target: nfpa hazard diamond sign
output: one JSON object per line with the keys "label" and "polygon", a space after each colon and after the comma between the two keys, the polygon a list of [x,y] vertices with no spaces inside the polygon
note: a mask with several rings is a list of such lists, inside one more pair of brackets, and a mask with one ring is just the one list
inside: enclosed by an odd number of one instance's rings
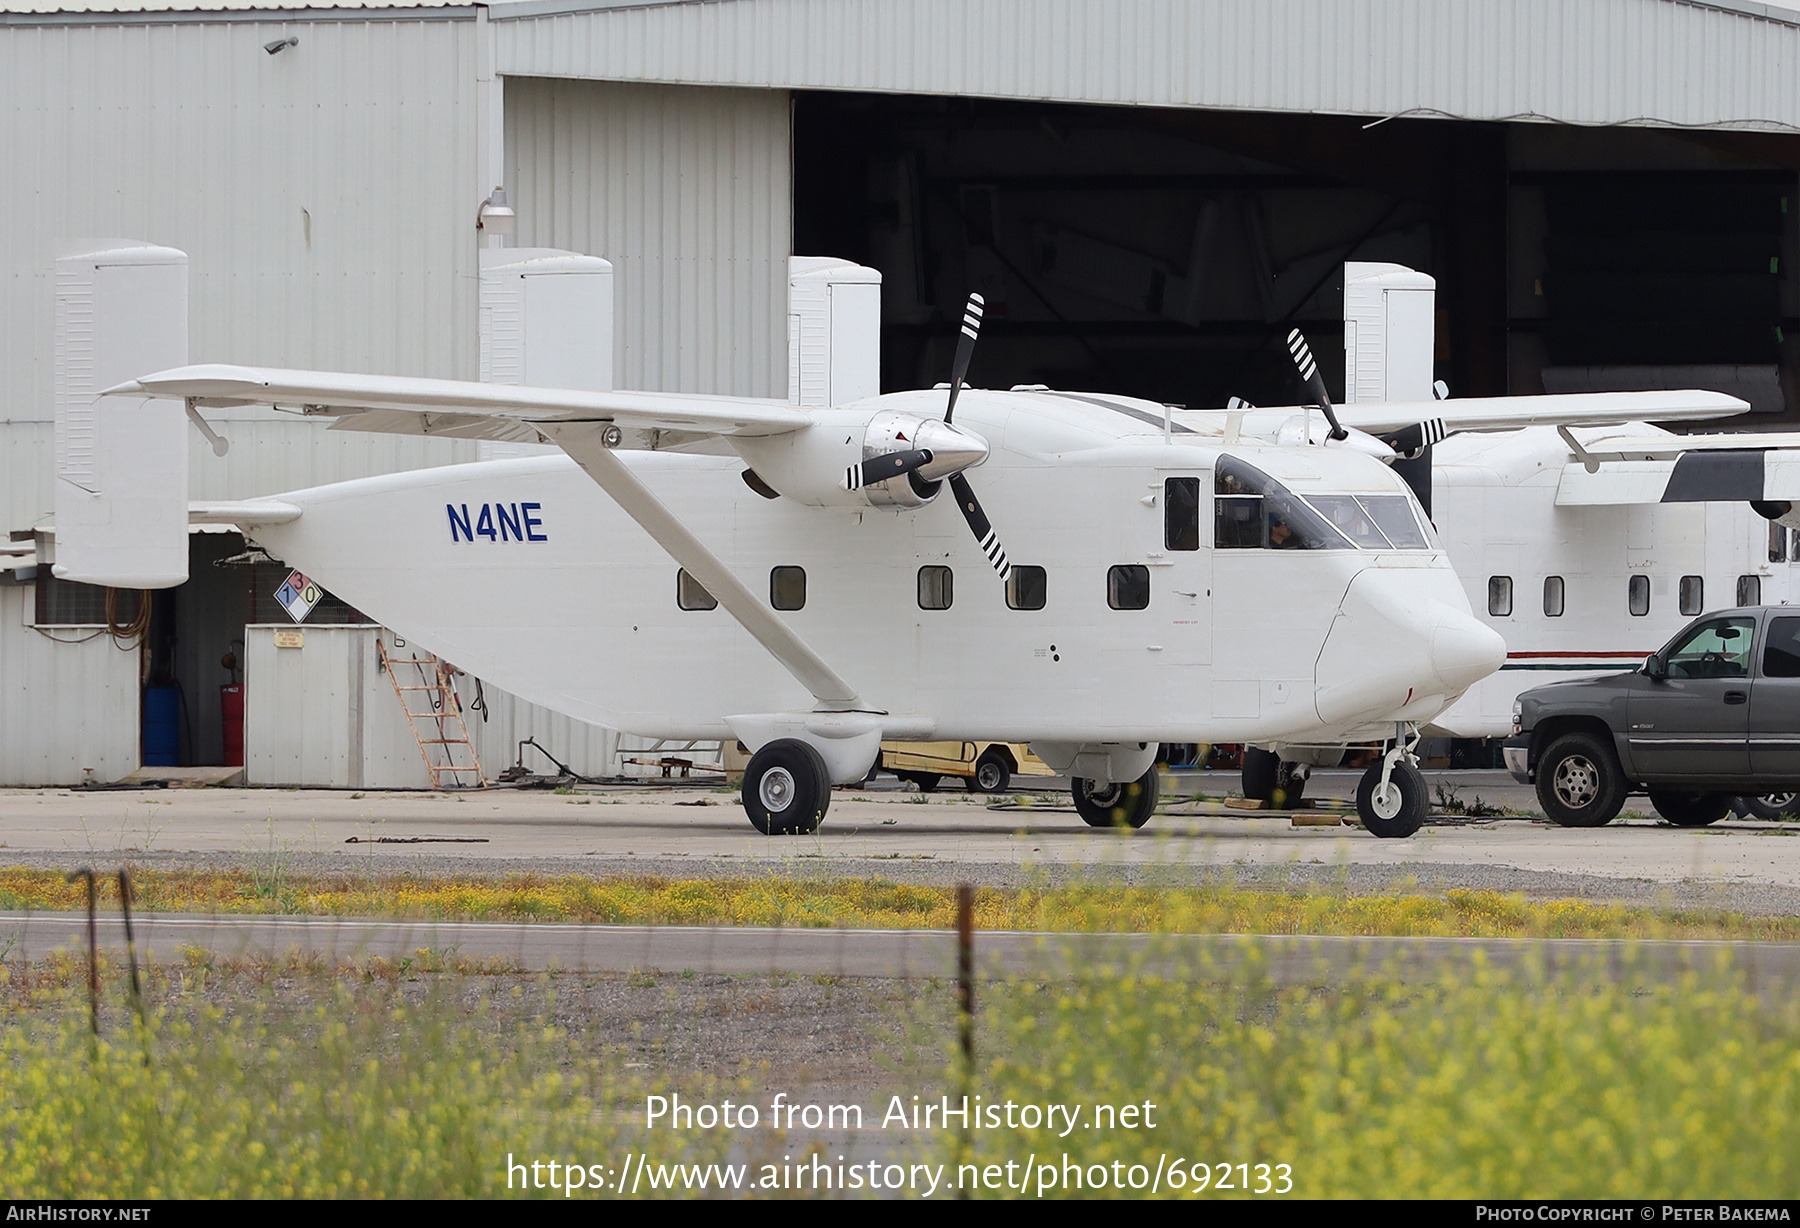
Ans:
{"label": "nfpa hazard diamond sign", "polygon": [[322,591],[317,584],[296,570],[291,572],[275,593],[275,599],[296,623],[302,622],[322,598]]}

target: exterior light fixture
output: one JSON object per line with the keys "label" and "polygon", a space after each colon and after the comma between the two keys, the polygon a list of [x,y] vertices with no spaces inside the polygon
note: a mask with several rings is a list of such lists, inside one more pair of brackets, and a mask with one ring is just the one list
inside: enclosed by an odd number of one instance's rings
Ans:
{"label": "exterior light fixture", "polygon": [[507,203],[503,186],[496,186],[492,192],[479,209],[476,230],[486,236],[494,237],[511,236],[516,230],[516,213]]}
{"label": "exterior light fixture", "polygon": [[269,55],[274,55],[288,48],[297,46],[299,41],[297,37],[290,36],[284,39],[278,39],[264,44],[263,48]]}

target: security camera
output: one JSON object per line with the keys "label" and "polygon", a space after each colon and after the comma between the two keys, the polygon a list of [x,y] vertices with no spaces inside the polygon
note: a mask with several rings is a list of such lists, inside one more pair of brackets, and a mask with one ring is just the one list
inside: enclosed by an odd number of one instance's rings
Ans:
{"label": "security camera", "polygon": [[290,37],[283,39],[278,39],[264,44],[264,49],[268,54],[273,55],[288,47],[297,46],[299,41],[297,37]]}

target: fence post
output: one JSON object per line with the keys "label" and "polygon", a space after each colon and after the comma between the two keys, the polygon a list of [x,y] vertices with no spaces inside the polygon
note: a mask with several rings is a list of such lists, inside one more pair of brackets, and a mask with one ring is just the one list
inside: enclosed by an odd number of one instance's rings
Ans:
{"label": "fence post", "polygon": [[146,1021],[138,965],[136,958],[132,917],[133,889],[132,881],[128,869],[120,868],[117,876],[120,893],[130,972],[130,982],[133,1005],[141,1027]]}
{"label": "fence post", "polygon": [[[971,1153],[971,1140],[968,1116],[972,1102],[972,1086],[975,1061],[974,1036],[973,905],[974,889],[969,883],[958,884],[957,893],[959,1011],[959,1036],[961,1060],[962,1115],[959,1145],[959,1166],[969,1158]],[[959,1173],[957,1197],[964,1200],[969,1196],[961,1182]]]}
{"label": "fence post", "polygon": [[67,882],[85,877],[87,889],[88,980],[90,996],[90,1018],[92,1032],[97,1038],[100,1032],[98,1016],[98,997],[99,989],[97,963],[97,889],[95,876],[92,868],[84,867],[67,875]]}

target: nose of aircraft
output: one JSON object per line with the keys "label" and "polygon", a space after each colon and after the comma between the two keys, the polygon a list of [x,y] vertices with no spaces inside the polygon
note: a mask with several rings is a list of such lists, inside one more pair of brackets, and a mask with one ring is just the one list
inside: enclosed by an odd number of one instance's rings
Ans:
{"label": "nose of aircraft", "polygon": [[1467,600],[1453,572],[1446,568],[1365,569],[1348,588],[1316,664],[1316,706],[1321,719],[1330,724],[1391,719],[1391,714],[1434,696],[1445,704],[1505,662],[1505,641],[1469,612]]}
{"label": "nose of aircraft", "polygon": [[1434,672],[1448,694],[1459,694],[1476,682],[1499,669],[1506,659],[1506,646],[1502,636],[1470,614],[1446,610],[1431,638],[1431,661]]}

